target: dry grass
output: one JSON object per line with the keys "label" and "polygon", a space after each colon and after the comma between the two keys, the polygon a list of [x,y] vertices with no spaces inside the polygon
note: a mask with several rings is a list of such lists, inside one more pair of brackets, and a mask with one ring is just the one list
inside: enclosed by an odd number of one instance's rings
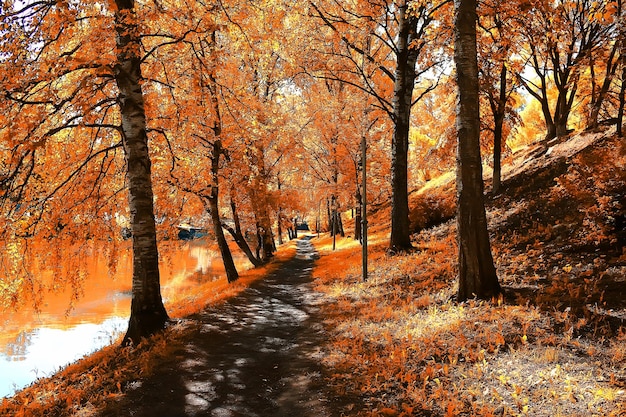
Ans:
{"label": "dry grass", "polygon": [[502,301],[457,303],[451,301],[456,290],[454,264],[456,249],[452,233],[439,233],[432,231],[418,236],[419,253],[392,257],[385,256],[382,244],[373,248],[369,281],[360,280],[360,253],[358,248],[347,248],[332,252],[324,239],[315,243],[323,255],[314,271],[319,289],[333,299],[327,315],[332,319],[329,328],[335,329],[325,362],[331,373],[331,384],[338,392],[359,398],[362,404],[351,409],[349,415],[406,415],[485,416],[494,415],[565,416],[620,416],[626,413],[624,379],[626,337],[623,333],[610,340],[596,340],[585,337],[573,338],[570,330],[556,331],[567,318],[560,312],[546,312],[537,306],[509,304]]}
{"label": "dry grass", "polygon": [[[521,184],[524,192],[533,189],[535,194],[516,194],[515,189],[490,203],[489,212],[493,249],[506,297],[488,302],[455,303],[457,253],[454,222],[445,223],[414,236],[415,253],[388,257],[384,243],[371,246],[370,280],[363,282],[360,277],[360,248],[351,243],[337,245],[342,250],[332,251],[328,239],[313,240],[322,256],[314,271],[319,289],[332,299],[327,312],[332,336],[325,362],[329,369],[330,383],[340,395],[352,396],[354,403],[345,410],[345,415],[368,416],[626,416],[626,330],[613,317],[626,312],[622,295],[626,256],[614,247],[618,239],[607,221],[615,215],[626,186],[624,148],[614,141],[608,141],[587,152],[567,154],[569,166],[561,173]],[[417,193],[423,201],[449,202],[449,185]],[[570,223],[567,228],[557,226],[559,221]],[[382,241],[380,231],[374,238]]]}

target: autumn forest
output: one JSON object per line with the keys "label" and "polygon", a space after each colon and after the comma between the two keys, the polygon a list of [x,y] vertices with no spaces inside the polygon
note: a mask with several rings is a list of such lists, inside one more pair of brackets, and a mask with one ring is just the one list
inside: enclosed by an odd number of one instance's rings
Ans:
{"label": "autumn forest", "polygon": [[[12,315],[27,310],[41,315],[49,305],[49,294],[69,293],[64,315],[76,314],[79,303],[89,297],[91,275],[117,280],[123,271],[129,271],[120,296],[128,295],[127,327],[110,345],[2,400],[0,416],[155,415],[143,407],[150,401],[133,399],[150,381],[168,381],[164,369],[179,369],[190,352],[206,349],[200,335],[214,319],[265,280],[277,298],[320,320],[283,330],[296,340],[293,346],[316,344],[315,368],[300,368],[303,355],[296,349],[278,348],[282,362],[294,362],[287,375],[301,373],[321,399],[301,411],[295,404],[310,403],[279,397],[272,405],[252,405],[251,411],[217,407],[218,394],[182,393],[181,409],[168,415],[511,416],[621,416],[626,413],[626,143],[624,142],[624,107],[626,102],[626,5],[621,0],[0,0],[0,331],[8,333]],[[219,261],[216,275],[197,268],[177,287],[165,272],[181,262],[180,248],[208,247]],[[278,378],[270,391],[295,390],[291,376]],[[294,280],[290,294],[281,299],[273,282]],[[325,327],[324,338],[311,340],[310,328]]]}

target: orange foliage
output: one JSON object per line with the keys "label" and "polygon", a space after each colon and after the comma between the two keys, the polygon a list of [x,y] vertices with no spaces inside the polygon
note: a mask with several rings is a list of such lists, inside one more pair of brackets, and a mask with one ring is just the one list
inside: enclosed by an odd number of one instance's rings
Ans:
{"label": "orange foliage", "polygon": [[[616,415],[625,410],[610,395],[620,398],[618,377],[611,375],[608,385],[594,385],[594,397],[571,385],[574,347],[594,359],[585,363],[602,375],[624,364],[624,336],[610,341],[610,355],[597,341],[573,337],[596,323],[587,305],[605,309],[611,262],[624,262],[626,251],[616,252],[615,215],[623,212],[624,146],[608,140],[599,150],[572,157],[564,173],[530,201],[507,199],[508,205],[491,208],[500,273],[506,286],[532,286],[537,304],[555,303],[551,312],[499,300],[489,303],[454,304],[456,246],[454,225],[439,223],[453,217],[455,206],[453,184],[412,194],[411,228],[415,231],[437,225],[414,236],[418,252],[393,258],[383,252],[387,235],[384,220],[372,229],[371,280],[361,282],[359,244],[341,238],[334,253],[328,251],[328,237],[315,241],[323,255],[314,272],[320,288],[336,301],[327,312],[337,329],[326,361],[338,386],[370,401],[372,415],[412,415],[416,414],[465,415],[527,414],[532,411],[530,384],[539,381],[538,402],[566,391],[568,401],[578,395]],[[390,121],[386,119],[393,92],[393,7],[372,2],[314,2],[336,17],[339,30],[311,17],[313,2],[270,1],[251,4],[240,2],[209,9],[193,2],[143,3],[137,11],[144,41],[143,83],[150,134],[157,216],[164,220],[160,232],[164,239],[172,235],[173,226],[180,218],[201,218],[205,207],[197,196],[215,184],[216,178],[207,178],[218,116],[226,154],[219,179],[243,212],[242,221],[253,230],[261,217],[288,224],[286,217],[320,217],[321,204],[329,194],[339,194],[343,210],[352,205],[358,182],[358,139],[367,136],[372,202],[388,200]],[[0,265],[8,275],[1,288],[0,305],[16,307],[30,294],[37,306],[46,290],[57,291],[67,280],[73,301],[84,292],[81,256],[93,245],[110,242],[106,269],[114,273],[122,256],[120,230],[126,219],[124,161],[119,134],[120,112],[112,75],[115,64],[112,2],[4,2],[2,6],[27,7],[22,13],[0,10],[3,23],[0,51],[0,88],[5,94],[0,103],[0,247]],[[131,381],[176,349],[176,333],[185,331],[184,323],[134,350],[110,347],[63,371],[76,377],[60,386],[48,379],[4,402],[2,412],[14,415],[62,415],[112,399]],[[412,138],[414,187],[449,168],[454,145],[449,88],[442,80],[437,98],[416,106]],[[171,315],[189,315],[238,291],[267,272],[269,267],[245,273],[235,286],[222,280],[203,282],[170,298]],[[447,52],[451,10],[443,6],[433,17],[439,26],[425,30],[418,69],[428,75]],[[519,116],[525,122],[509,145],[526,145],[545,133],[540,106],[530,103]],[[498,37],[498,50],[483,51],[497,62],[527,54],[530,45],[487,28],[485,49]],[[613,24],[616,2],[584,2],[592,24]],[[591,253],[578,260],[564,254],[554,242],[565,237],[580,246],[610,253],[610,259]],[[387,31],[379,32],[365,60],[366,33],[388,24]],[[552,30],[539,30],[543,42],[556,45]],[[415,87],[422,92],[438,83],[426,77]],[[411,14],[432,3],[410,2]],[[547,87],[545,99],[553,105],[555,88]],[[221,117],[207,101],[220,100]],[[523,30],[536,28],[517,14]],[[574,72],[588,83],[580,61]],[[532,368],[535,381],[524,380],[526,368]],[[609,35],[598,45],[606,56]],[[589,94],[590,86],[581,84],[578,95]],[[206,89],[208,76],[220,91]],[[34,265],[34,273],[24,273],[25,265]],[[608,113],[615,110],[614,102],[603,109]],[[528,11],[533,2],[518,3]],[[547,211],[560,215],[540,217]],[[567,11],[569,0],[558,11]]]}

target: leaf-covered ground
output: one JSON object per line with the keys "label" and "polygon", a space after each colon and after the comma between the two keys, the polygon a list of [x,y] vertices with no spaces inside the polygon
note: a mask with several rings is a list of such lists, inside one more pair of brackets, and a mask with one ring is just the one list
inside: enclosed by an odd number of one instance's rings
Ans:
{"label": "leaf-covered ground", "polygon": [[[361,246],[349,237],[338,239],[335,252],[328,236],[312,239],[322,256],[314,263],[315,288],[323,294],[322,311],[328,338],[319,348],[323,376],[337,403],[333,415],[368,416],[626,416],[626,260],[624,223],[626,207],[626,149],[623,141],[602,132],[539,144],[518,153],[505,172],[504,191],[498,196],[488,196],[488,214],[494,255],[505,296],[491,302],[456,303],[456,241],[454,220],[445,221],[454,213],[454,186],[449,182],[435,183],[412,195],[415,252],[391,256],[386,253],[388,230],[384,208],[371,218],[369,281],[361,281]],[[183,326],[175,326],[134,350],[110,347],[48,379],[42,380],[1,404],[0,415],[100,415],[102,410],[123,398],[133,382],[146,378],[180,351],[187,333]],[[173,310],[175,317],[198,311],[215,302],[207,293],[222,294],[226,289],[204,290],[184,296]],[[236,285],[240,289],[263,274],[258,273]],[[292,249],[281,254],[282,261],[294,255]]]}
{"label": "leaf-covered ground", "polygon": [[[337,332],[327,359],[337,389],[359,394],[365,407],[355,404],[352,415],[454,415],[605,416],[626,416],[626,259],[624,221],[626,206],[626,144],[616,138],[600,133],[574,137],[566,141],[535,145],[522,153],[508,169],[503,194],[488,199],[488,214],[494,255],[505,297],[491,302],[456,303],[456,244],[454,220],[422,231],[414,236],[415,253],[392,257],[384,254],[385,241],[375,245],[369,280],[362,283],[358,249],[352,245],[339,253],[324,249],[316,273],[321,290],[335,297],[335,307],[328,313]],[[413,205],[421,210],[411,216],[418,229],[420,224],[435,224],[454,212],[453,184],[447,183],[414,194]],[[352,259],[351,268],[346,268],[346,259]]]}

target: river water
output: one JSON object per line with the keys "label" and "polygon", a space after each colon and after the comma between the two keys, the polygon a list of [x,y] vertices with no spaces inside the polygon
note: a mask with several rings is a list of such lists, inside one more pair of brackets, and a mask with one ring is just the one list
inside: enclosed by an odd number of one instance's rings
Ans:
{"label": "river water", "polygon": [[[102,273],[106,268],[107,260],[97,253],[87,260],[82,295],[72,308],[68,310],[73,292],[69,289],[57,291],[53,294],[46,294],[38,311],[28,308],[22,308],[18,311],[0,311],[0,398],[10,396],[39,378],[51,375],[62,367],[104,346],[119,342],[119,338],[126,330],[130,310],[132,269],[132,259],[130,246],[119,252],[115,274]],[[220,279],[224,274],[219,254],[202,241],[170,243],[167,255],[160,268],[162,291],[164,297],[182,287],[193,285],[193,280],[188,279],[196,272],[201,271],[204,279]],[[249,267],[241,255],[236,261],[239,269]]]}

